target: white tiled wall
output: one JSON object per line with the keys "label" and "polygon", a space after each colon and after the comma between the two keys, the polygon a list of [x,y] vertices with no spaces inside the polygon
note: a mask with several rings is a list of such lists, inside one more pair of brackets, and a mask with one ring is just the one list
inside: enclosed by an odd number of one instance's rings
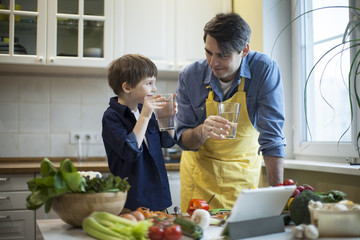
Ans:
{"label": "white tiled wall", "polygon": [[[70,131],[93,132],[101,132],[101,122],[102,116],[108,105],[109,99],[114,95],[107,83],[106,75],[97,76],[46,74],[18,74],[0,73],[0,157],[77,157],[77,145],[70,144]],[[156,83],[159,92],[175,92],[177,80],[170,80],[158,79]],[[88,156],[105,156],[105,151],[102,144],[89,145]]]}

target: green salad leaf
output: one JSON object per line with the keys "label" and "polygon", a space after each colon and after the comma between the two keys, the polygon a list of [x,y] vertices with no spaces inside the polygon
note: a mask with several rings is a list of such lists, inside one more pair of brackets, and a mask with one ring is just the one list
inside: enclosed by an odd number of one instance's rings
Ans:
{"label": "green salad leaf", "polygon": [[85,177],[81,175],[73,164],[70,159],[61,160],[59,170],[54,166],[49,159],[44,158],[40,165],[41,174],[41,178],[35,178],[27,182],[28,188],[32,193],[26,198],[26,207],[31,210],[36,210],[45,204],[45,212],[48,213],[51,209],[52,199],[66,193],[87,193],[110,192],[114,192],[121,191],[125,192],[129,190],[130,186],[126,179],[122,179],[118,176],[114,176],[111,174],[107,174],[100,178],[101,177],[90,179],[89,177]]}

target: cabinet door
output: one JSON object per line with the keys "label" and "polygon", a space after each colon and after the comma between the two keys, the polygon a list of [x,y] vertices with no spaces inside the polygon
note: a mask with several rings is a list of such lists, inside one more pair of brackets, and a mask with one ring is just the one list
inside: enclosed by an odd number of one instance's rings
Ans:
{"label": "cabinet door", "polygon": [[46,48],[46,18],[47,0],[2,0],[0,6],[0,62],[9,63],[41,64],[44,64],[44,59]]}
{"label": "cabinet door", "polygon": [[26,210],[20,211],[0,211],[0,240],[6,240],[10,239],[15,240],[22,240],[35,239],[35,215],[34,211]]}
{"label": "cabinet door", "polygon": [[174,207],[176,206],[180,207],[180,175],[179,171],[168,171],[168,176],[170,188],[171,195],[172,201],[172,206],[168,209],[169,213],[174,213]]}
{"label": "cabinet door", "polygon": [[152,59],[159,69],[169,70],[174,69],[174,58],[175,36],[174,21],[175,17],[174,0],[154,0],[150,1],[144,0],[124,0],[115,2],[115,21],[116,25],[115,32],[116,32],[114,49],[117,57],[130,53],[135,54],[142,54]]}
{"label": "cabinet door", "polygon": [[180,69],[189,64],[201,58],[205,58],[203,35],[203,29],[206,23],[218,13],[222,12],[226,13],[231,11],[231,0],[178,0],[176,3],[176,21],[175,25],[176,33],[176,68]]}
{"label": "cabinet door", "polygon": [[48,36],[47,59],[46,62],[50,65],[73,66],[102,67],[106,66],[112,59],[113,33],[112,29],[113,25],[113,0],[58,0],[48,2],[48,26],[47,30]]}

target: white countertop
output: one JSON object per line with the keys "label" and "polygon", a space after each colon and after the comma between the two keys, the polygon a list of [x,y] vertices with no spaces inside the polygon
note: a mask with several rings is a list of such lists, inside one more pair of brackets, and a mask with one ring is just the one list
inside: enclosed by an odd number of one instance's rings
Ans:
{"label": "white countertop", "polygon": [[[48,220],[37,220],[37,224],[42,235],[42,240],[56,240],[60,239],[73,240],[93,240],[95,239],[88,235],[80,228],[75,228],[59,219],[52,219]],[[291,240],[291,228],[287,227],[285,232],[267,235],[249,238],[245,238],[248,240]],[[222,227],[209,227],[204,233],[203,240],[218,240],[223,239],[221,236]],[[319,238],[319,240],[360,240],[360,238]],[[184,236],[180,240],[186,240],[191,239]]]}

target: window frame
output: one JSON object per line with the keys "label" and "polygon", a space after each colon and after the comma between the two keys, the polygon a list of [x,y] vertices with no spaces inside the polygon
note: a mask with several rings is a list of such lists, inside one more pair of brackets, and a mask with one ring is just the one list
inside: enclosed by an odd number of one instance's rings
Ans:
{"label": "window frame", "polygon": [[[304,107],[304,91],[305,81],[307,77],[305,70],[305,50],[299,42],[304,41],[305,36],[301,33],[306,27],[302,16],[298,20],[293,23],[292,30],[293,38],[292,42],[293,46],[293,76],[295,80],[293,85],[294,97],[294,117],[293,154],[296,159],[316,159],[317,161],[336,162],[341,163],[348,162],[352,162],[354,158],[360,157],[356,150],[356,137],[360,125],[359,121],[360,117],[359,116],[360,112],[358,108],[353,109],[354,113],[354,117],[351,126],[351,142],[346,143],[342,142],[314,142],[306,141],[307,128],[306,123]],[[302,13],[304,12],[303,1],[292,1],[292,9],[297,9],[292,14],[292,19],[294,19]]]}

